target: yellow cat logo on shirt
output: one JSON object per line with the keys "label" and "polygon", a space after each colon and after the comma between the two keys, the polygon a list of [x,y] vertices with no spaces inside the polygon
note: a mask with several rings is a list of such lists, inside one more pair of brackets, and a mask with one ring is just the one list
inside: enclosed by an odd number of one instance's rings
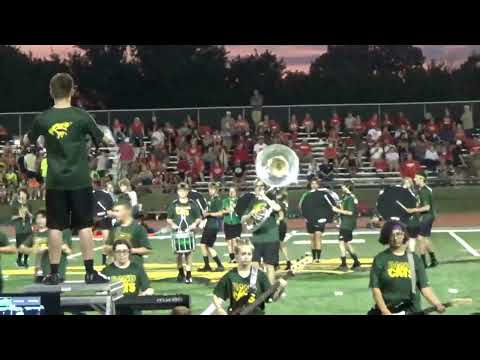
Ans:
{"label": "yellow cat logo on shirt", "polygon": [[183,216],[188,217],[190,214],[190,210],[191,210],[190,206],[176,206],[175,211],[178,216]]}
{"label": "yellow cat logo on shirt", "polygon": [[64,122],[62,123],[57,123],[50,127],[48,131],[50,135],[56,136],[58,140],[60,140],[65,137],[68,133],[69,128],[72,124],[72,122]]}
{"label": "yellow cat logo on shirt", "polygon": [[233,298],[236,302],[237,301],[244,297],[248,295],[249,286],[247,284],[239,283],[233,283]]}
{"label": "yellow cat logo on shirt", "polygon": [[389,278],[411,278],[411,273],[409,264],[404,262],[389,261],[387,270]]}

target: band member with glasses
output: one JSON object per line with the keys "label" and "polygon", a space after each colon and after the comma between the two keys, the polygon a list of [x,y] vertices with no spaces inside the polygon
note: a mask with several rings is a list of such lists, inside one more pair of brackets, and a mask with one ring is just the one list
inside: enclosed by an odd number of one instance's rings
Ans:
{"label": "band member with glasses", "polygon": [[374,259],[370,273],[370,281],[369,285],[376,305],[369,311],[368,315],[391,315],[404,311],[408,314],[422,311],[420,294],[441,313],[445,311],[445,307],[440,302],[430,286],[423,263],[418,255],[412,253],[407,250],[408,235],[405,225],[397,221],[387,221],[380,232],[379,242],[383,245],[388,245],[388,248],[376,255]]}

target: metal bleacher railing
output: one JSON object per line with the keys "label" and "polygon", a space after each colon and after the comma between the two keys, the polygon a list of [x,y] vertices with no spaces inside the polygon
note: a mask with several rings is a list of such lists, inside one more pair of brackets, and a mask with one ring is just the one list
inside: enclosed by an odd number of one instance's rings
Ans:
{"label": "metal bleacher railing", "polygon": [[[310,114],[314,120],[329,119],[334,111],[338,112],[340,116],[345,117],[349,111],[365,119],[376,113],[381,116],[385,113],[392,115],[402,112],[414,123],[421,121],[426,113],[430,113],[437,119],[442,117],[447,107],[454,119],[459,119],[463,112],[464,105],[469,105],[472,111],[474,121],[480,119],[480,100],[469,100],[467,101],[430,102],[394,103],[348,104],[285,105],[273,106],[263,106],[263,113],[267,114],[285,129],[292,114],[296,115],[297,119],[301,121],[306,113]],[[251,106],[241,106],[237,107],[212,107],[153,109],[99,110],[90,111],[95,117],[98,124],[110,126],[116,117],[127,125],[131,123],[134,117],[139,117],[144,121],[148,121],[155,115],[160,124],[168,122],[178,127],[188,114],[198,120],[199,124],[207,124],[213,128],[220,128],[220,122],[226,111],[230,111],[235,118],[239,113],[250,119]],[[400,173],[377,173],[366,159],[354,177],[359,186],[377,186],[392,183],[399,183]],[[29,130],[37,112],[28,113],[0,113],[0,124],[4,126],[11,135],[21,135]],[[312,145],[314,157],[319,161],[323,156],[323,152],[326,145],[318,138],[312,137],[307,140]],[[353,176],[344,169],[336,169],[335,184],[341,184],[345,180]],[[249,187],[255,178],[254,166],[250,163],[247,167],[245,186]],[[304,186],[306,182],[306,164],[302,164],[298,184],[291,187]],[[176,171],[177,156],[171,156],[168,166],[171,170]],[[196,182],[196,189],[205,190],[208,182]],[[224,179],[227,186],[232,181],[231,176],[226,175]],[[446,180],[435,176],[429,180],[441,182]],[[299,133],[299,142],[307,134]],[[473,177],[466,182],[476,182],[479,180]]]}

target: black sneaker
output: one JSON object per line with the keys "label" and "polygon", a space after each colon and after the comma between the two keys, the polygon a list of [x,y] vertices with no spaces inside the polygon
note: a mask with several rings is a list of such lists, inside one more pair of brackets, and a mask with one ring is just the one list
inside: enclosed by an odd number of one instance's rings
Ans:
{"label": "black sneaker", "polygon": [[197,269],[198,272],[211,272],[213,271],[211,267],[206,267],[205,265],[205,267]]}
{"label": "black sneaker", "polygon": [[24,265],[21,260],[16,259],[18,260],[16,260],[17,267],[24,267]]}
{"label": "black sneaker", "polygon": [[179,274],[177,276],[177,282],[179,282],[179,283],[184,281],[185,277],[183,275]]}
{"label": "black sneaker", "polygon": [[50,273],[42,279],[42,284],[47,285],[58,285],[61,281],[59,274],[54,274]]}
{"label": "black sneaker", "polygon": [[361,267],[361,263],[357,262],[359,263],[354,263],[351,268],[351,270],[355,271],[360,269]]}
{"label": "black sneaker", "polygon": [[193,282],[192,277],[186,277],[185,280],[186,285],[187,284],[191,284]]}
{"label": "black sneaker", "polygon": [[42,275],[38,275],[34,277],[34,283],[39,284],[41,284],[44,278],[44,276]]}
{"label": "black sneaker", "polygon": [[432,260],[429,266],[429,268],[435,267],[438,266],[439,263],[438,262],[435,258],[434,260]]}
{"label": "black sneaker", "polygon": [[291,264],[292,266],[291,261],[287,261],[286,263],[286,267],[285,270],[290,270],[291,268]]}
{"label": "black sneaker", "polygon": [[224,272],[225,270],[224,266],[222,265],[220,266],[218,266],[215,270],[215,272]]}
{"label": "black sneaker", "polygon": [[346,264],[344,265],[340,265],[336,270],[345,272],[349,270],[347,265]]}
{"label": "black sneaker", "polygon": [[24,265],[22,266],[28,269],[29,267],[29,265],[27,261],[25,260],[22,265]]}
{"label": "black sneaker", "polygon": [[88,284],[97,284],[108,283],[110,282],[110,278],[107,276],[103,275],[103,274],[96,271],[91,272],[93,273],[87,273],[85,276],[85,283]]}

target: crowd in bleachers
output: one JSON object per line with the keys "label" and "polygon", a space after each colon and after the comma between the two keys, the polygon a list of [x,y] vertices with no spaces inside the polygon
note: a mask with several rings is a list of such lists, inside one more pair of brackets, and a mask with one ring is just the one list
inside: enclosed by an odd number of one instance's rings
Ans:
{"label": "crowd in bleachers", "polygon": [[[118,156],[117,179],[128,178],[134,187],[141,185],[158,187],[164,192],[174,192],[178,182],[185,181],[194,186],[212,180],[224,183],[228,180],[237,185],[245,185],[246,174],[253,166],[256,154],[269,144],[283,144],[295,150],[302,164],[302,172],[306,180],[316,175],[326,181],[331,181],[340,176],[351,177],[367,169],[379,177],[394,173],[404,176],[413,176],[422,166],[434,175],[454,178],[470,167],[466,162],[470,155],[480,153],[480,140],[472,135],[473,123],[471,109],[466,105],[462,114],[456,117],[446,108],[443,116],[436,119],[428,112],[423,119],[409,119],[401,112],[397,114],[373,114],[367,119],[350,112],[344,117],[334,111],[329,119],[315,119],[307,112],[302,119],[293,113],[286,126],[263,112],[259,118],[259,106],[254,108],[251,119],[227,111],[221,120],[219,128],[214,128],[205,121],[201,123],[189,115],[177,126],[165,119],[135,117],[131,119],[113,118],[111,129],[118,146]],[[46,172],[45,154],[41,148],[17,149],[13,146],[5,145],[0,160],[0,201],[10,201],[19,187],[27,187],[31,199],[42,198],[44,194],[43,185]],[[91,158],[92,180],[98,184],[112,180],[112,153],[105,149]]]}

